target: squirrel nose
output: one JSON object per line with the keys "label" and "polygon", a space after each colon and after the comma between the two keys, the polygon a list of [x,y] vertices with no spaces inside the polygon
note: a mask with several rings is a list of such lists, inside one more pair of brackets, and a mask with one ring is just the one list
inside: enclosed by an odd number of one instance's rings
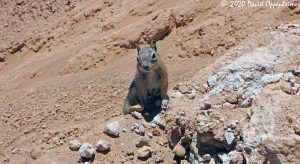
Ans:
{"label": "squirrel nose", "polygon": [[149,66],[147,65],[143,65],[143,67],[145,70],[149,70]]}

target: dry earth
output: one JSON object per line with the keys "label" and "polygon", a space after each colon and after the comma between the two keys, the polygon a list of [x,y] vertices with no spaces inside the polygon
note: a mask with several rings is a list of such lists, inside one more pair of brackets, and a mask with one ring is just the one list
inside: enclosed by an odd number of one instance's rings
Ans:
{"label": "dry earth", "polygon": [[[122,0],[48,0],[20,0],[12,1],[0,0],[0,159],[0,163],[45,163],[58,164],[77,163],[78,152],[69,150],[69,141],[75,139],[95,145],[98,140],[107,139],[111,144],[111,151],[104,153],[96,153],[93,163],[155,163],[158,154],[164,154],[164,163],[203,163],[203,159],[207,159],[206,163],[300,163],[300,106],[299,101],[300,73],[300,15],[286,7],[269,8],[265,7],[220,7],[220,0],[175,0],[171,1],[163,0]],[[123,102],[135,73],[135,47],[137,43],[144,46],[152,40],[157,40],[158,50],[167,66],[170,78],[169,94],[171,98],[168,109],[159,114],[163,129],[144,119],[137,120],[131,116],[122,114]],[[146,132],[154,135],[149,144],[153,150],[151,158],[141,160],[136,157],[138,149],[134,144],[140,135],[130,131],[134,123],[143,124]],[[111,121],[119,121],[120,136],[114,138],[103,133],[104,126]]]}

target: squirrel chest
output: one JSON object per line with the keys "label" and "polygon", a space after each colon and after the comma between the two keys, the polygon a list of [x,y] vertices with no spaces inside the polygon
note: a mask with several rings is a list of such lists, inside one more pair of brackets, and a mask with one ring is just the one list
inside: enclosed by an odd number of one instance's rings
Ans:
{"label": "squirrel chest", "polygon": [[160,73],[159,72],[149,71],[148,73],[144,74],[138,74],[135,79],[137,92],[141,99],[145,101],[150,101],[155,98],[155,97],[160,96],[161,90],[162,81],[162,77]]}

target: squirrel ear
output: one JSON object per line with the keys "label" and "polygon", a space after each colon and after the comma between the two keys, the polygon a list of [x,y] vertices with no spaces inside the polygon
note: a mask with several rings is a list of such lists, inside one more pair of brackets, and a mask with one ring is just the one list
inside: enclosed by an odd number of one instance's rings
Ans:
{"label": "squirrel ear", "polygon": [[157,51],[156,42],[155,40],[152,40],[150,44],[150,47],[156,51]]}
{"label": "squirrel ear", "polygon": [[137,52],[139,53],[140,49],[141,49],[139,45],[136,45]]}

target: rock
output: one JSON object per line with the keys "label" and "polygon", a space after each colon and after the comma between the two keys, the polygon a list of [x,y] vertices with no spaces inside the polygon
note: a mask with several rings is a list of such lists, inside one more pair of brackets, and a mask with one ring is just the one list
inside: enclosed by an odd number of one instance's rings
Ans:
{"label": "rock", "polygon": [[283,79],[286,81],[290,81],[290,80],[295,78],[292,72],[288,72],[283,74]]}
{"label": "rock", "polygon": [[168,103],[169,101],[165,99],[163,99],[161,103],[161,109],[167,109],[168,107]]}
{"label": "rock", "polygon": [[272,83],[276,83],[277,82],[282,78],[284,74],[282,73],[277,73],[279,74],[272,75]]}
{"label": "rock", "polygon": [[207,154],[203,155],[202,159],[206,162],[208,162],[212,159],[211,158],[210,154]]}
{"label": "rock", "polygon": [[131,113],[131,116],[135,118],[136,119],[142,119],[142,114],[138,112],[135,111]]}
{"label": "rock", "polygon": [[223,164],[229,164],[230,163],[230,159],[228,155],[224,153],[220,154],[218,154],[218,156],[221,160]]}
{"label": "rock", "polygon": [[96,152],[96,151],[92,146],[90,143],[85,143],[80,147],[79,152],[79,156],[83,158],[93,158]]}
{"label": "rock", "polygon": [[205,102],[201,102],[200,107],[201,110],[207,110],[211,108],[212,106],[210,102],[206,101]]}
{"label": "rock", "polygon": [[238,152],[235,150],[230,152],[229,151],[228,156],[230,160],[229,163],[232,164],[242,164],[243,162],[243,154],[242,152]]}
{"label": "rock", "polygon": [[222,106],[227,109],[232,109],[236,107],[236,105],[234,104],[228,103],[230,102],[225,102]]}
{"label": "rock", "polygon": [[143,158],[141,159],[148,158],[151,156],[151,155],[153,151],[153,149],[151,147],[147,146],[143,146],[143,147],[138,149],[137,152],[137,156],[139,159]]}
{"label": "rock", "polygon": [[251,106],[252,104],[252,98],[248,98],[244,100],[243,100],[241,104],[241,108],[242,107],[246,108]]}
{"label": "rock", "polygon": [[295,76],[299,76],[300,74],[300,67],[297,67],[299,68],[294,68],[296,69],[292,70],[292,72]]}
{"label": "rock", "polygon": [[29,154],[31,155],[29,156],[33,159],[36,159],[40,157],[41,156],[41,152],[40,151],[36,149],[32,149]]}
{"label": "rock", "polygon": [[151,121],[160,127],[158,128],[165,129],[166,125],[166,122],[164,120],[163,121],[159,115],[156,115],[153,119],[153,121]]}
{"label": "rock", "polygon": [[159,130],[156,129],[152,131],[152,134],[155,136],[160,136],[161,134]]}
{"label": "rock", "polygon": [[81,156],[78,156],[77,159],[78,164],[79,163],[83,162],[83,160]]}
{"label": "rock", "polygon": [[215,158],[211,158],[210,162],[207,164],[216,164],[216,163],[214,159]]}
{"label": "rock", "polygon": [[180,129],[184,130],[185,129],[187,125],[187,121],[185,117],[181,116],[177,116],[176,121],[175,120],[176,124],[180,127]]}
{"label": "rock", "polygon": [[134,158],[133,154],[132,156],[131,154],[129,157],[130,160],[133,160]]}
{"label": "rock", "polygon": [[232,104],[237,104],[238,102],[237,96],[234,94],[228,94],[230,95],[226,95],[225,98],[226,101]]}
{"label": "rock", "polygon": [[150,124],[152,128],[156,128],[157,126],[157,124],[156,124],[152,122],[151,124],[150,122]]}
{"label": "rock", "polygon": [[234,120],[233,121],[232,120],[228,126],[229,128],[234,129],[238,126],[236,125],[240,123],[238,122],[240,121]]}
{"label": "rock", "polygon": [[292,10],[296,9],[298,5],[297,5],[296,1],[293,2],[288,5],[288,7],[291,11]]}
{"label": "rock", "polygon": [[5,55],[1,53],[0,54],[0,62],[5,62]]}
{"label": "rock", "polygon": [[103,139],[98,141],[97,141],[96,145],[96,149],[101,152],[110,150],[110,145],[108,141]]}
{"label": "rock", "polygon": [[292,86],[292,88],[295,94],[296,93],[298,92],[300,88],[300,84],[296,83],[295,83],[293,88]]}
{"label": "rock", "polygon": [[128,109],[128,113],[136,112],[140,112],[144,109],[139,105],[134,105],[136,106],[132,106]]}
{"label": "rock", "polygon": [[278,84],[281,90],[286,93],[288,94],[292,94],[293,90],[291,85],[287,82],[283,81],[280,81]]}
{"label": "rock", "polygon": [[150,138],[153,138],[153,134],[149,132],[148,134],[147,132],[147,136]]}
{"label": "rock", "polygon": [[174,92],[170,95],[172,98],[181,98],[182,97],[182,93],[178,91],[176,91]]}
{"label": "rock", "polygon": [[283,77],[283,74],[281,73],[273,75],[269,74],[266,74],[261,77],[261,83],[264,85],[277,82]]}
{"label": "rock", "polygon": [[214,76],[210,76],[207,81],[207,85],[210,86],[215,86],[217,83],[217,77],[215,74]]}
{"label": "rock", "polygon": [[105,133],[109,135],[111,135],[115,137],[118,137],[119,135],[119,131],[118,133],[119,128],[119,124],[118,121],[114,121],[116,122],[113,122],[106,124],[106,126],[103,131]]}
{"label": "rock", "polygon": [[185,149],[181,144],[177,143],[178,144],[174,147],[173,152],[176,156],[180,157],[184,157],[186,153],[186,150]]}
{"label": "rock", "polygon": [[[180,164],[190,164],[190,162],[186,160],[182,160],[181,159]],[[176,164],[176,161],[173,163]]]}
{"label": "rock", "polygon": [[197,94],[196,95],[196,90],[194,88],[190,94],[189,93],[187,97],[190,99],[194,99],[195,98]]}
{"label": "rock", "polygon": [[189,92],[189,87],[185,85],[181,84],[181,86],[180,84],[178,88],[179,90],[182,94],[185,94]]}
{"label": "rock", "polygon": [[21,50],[25,45],[25,43],[21,42],[23,43],[17,43],[10,51],[11,54],[13,54]]}
{"label": "rock", "polygon": [[135,142],[136,147],[138,147],[149,146],[150,140],[151,139],[147,136],[142,136],[138,138]]}
{"label": "rock", "polygon": [[160,163],[164,162],[164,157],[165,157],[164,153],[160,152],[162,151],[157,151],[159,152],[156,152],[155,157],[155,163]]}
{"label": "rock", "polygon": [[126,149],[126,155],[129,156],[134,156],[134,150],[131,146],[130,148]]}
{"label": "rock", "polygon": [[235,138],[235,137],[231,129],[229,127],[228,129],[225,133],[225,138],[228,145],[231,145],[233,141]]}
{"label": "rock", "polygon": [[208,85],[206,84],[204,84],[200,86],[199,89],[194,88],[196,89],[196,90],[201,92],[202,93],[206,93],[208,88]]}
{"label": "rock", "polygon": [[135,123],[131,129],[131,130],[140,135],[144,135],[145,133],[145,128],[143,127],[144,126],[136,123]]}
{"label": "rock", "polygon": [[191,163],[196,164],[200,164],[199,160],[200,161],[204,161],[203,160],[199,154],[199,150],[198,147],[199,147],[197,143],[197,133],[194,133],[192,136],[192,141],[190,145],[190,157],[189,159]]}
{"label": "rock", "polygon": [[81,142],[78,140],[71,140],[69,143],[69,149],[73,151],[78,151],[81,146]]}

